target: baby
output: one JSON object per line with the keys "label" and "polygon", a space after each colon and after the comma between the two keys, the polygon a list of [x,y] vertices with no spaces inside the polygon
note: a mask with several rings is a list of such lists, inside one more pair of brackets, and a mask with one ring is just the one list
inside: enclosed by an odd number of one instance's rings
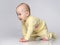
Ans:
{"label": "baby", "polygon": [[32,16],[31,15],[30,9],[29,5],[25,3],[23,3],[19,4],[16,8],[16,12],[19,19],[20,21],[21,19],[22,25],[22,31],[23,37],[18,41],[22,42],[26,42],[27,41],[39,39],[40,41],[40,39],[43,40],[49,40],[53,38],[54,40],[56,38],[54,33],[49,33],[45,22],[42,20],[36,17]]}

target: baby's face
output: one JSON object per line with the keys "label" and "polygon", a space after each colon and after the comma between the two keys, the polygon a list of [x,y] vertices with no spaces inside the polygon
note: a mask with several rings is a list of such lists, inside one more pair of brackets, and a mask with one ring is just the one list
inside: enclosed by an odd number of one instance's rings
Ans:
{"label": "baby's face", "polygon": [[29,14],[25,5],[20,5],[22,6],[19,6],[16,10],[17,15],[20,20],[23,21],[27,19],[27,17]]}

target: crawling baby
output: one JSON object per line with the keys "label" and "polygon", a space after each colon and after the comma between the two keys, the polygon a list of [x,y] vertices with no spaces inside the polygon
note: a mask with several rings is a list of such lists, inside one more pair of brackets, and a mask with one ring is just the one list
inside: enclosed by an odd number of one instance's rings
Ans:
{"label": "crawling baby", "polygon": [[42,20],[36,17],[32,16],[31,15],[30,9],[29,5],[25,3],[23,3],[19,4],[16,8],[16,12],[19,19],[20,21],[21,19],[22,25],[22,31],[23,37],[18,41],[23,42],[24,42],[32,40],[38,40],[36,39],[40,40],[44,40],[47,41],[45,40],[55,39],[56,38],[54,33],[48,32],[48,31],[45,21]]}

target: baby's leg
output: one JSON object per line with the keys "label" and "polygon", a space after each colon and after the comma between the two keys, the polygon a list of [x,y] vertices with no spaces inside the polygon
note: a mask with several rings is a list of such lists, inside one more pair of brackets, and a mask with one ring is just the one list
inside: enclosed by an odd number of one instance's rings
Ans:
{"label": "baby's leg", "polygon": [[49,40],[53,38],[54,39],[56,39],[56,34],[52,33],[48,33],[48,31],[46,29],[38,33],[39,37],[40,35],[40,39],[45,40]]}
{"label": "baby's leg", "polygon": [[38,33],[38,36],[40,36],[40,39],[45,40],[49,40],[48,35],[47,31],[48,33],[47,29],[45,29]]}

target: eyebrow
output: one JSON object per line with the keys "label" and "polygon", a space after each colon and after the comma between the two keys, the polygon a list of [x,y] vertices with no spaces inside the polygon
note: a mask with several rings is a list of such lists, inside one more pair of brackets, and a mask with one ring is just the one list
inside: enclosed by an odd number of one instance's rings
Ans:
{"label": "eyebrow", "polygon": [[16,12],[17,15],[20,15],[22,13],[18,13]]}

